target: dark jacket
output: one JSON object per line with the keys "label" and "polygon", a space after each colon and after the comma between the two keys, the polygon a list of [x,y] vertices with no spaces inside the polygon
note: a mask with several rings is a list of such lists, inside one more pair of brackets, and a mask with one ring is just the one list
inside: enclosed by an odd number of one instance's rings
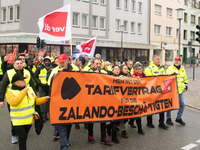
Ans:
{"label": "dark jacket", "polygon": [[[10,83],[7,73],[8,72],[6,72],[3,77],[0,88],[0,102],[4,102],[5,95],[7,88]],[[36,94],[36,90],[32,79],[32,74],[29,82],[29,84],[33,89]],[[23,69],[21,70],[22,76],[24,74]],[[15,71],[17,72],[16,69]]]}

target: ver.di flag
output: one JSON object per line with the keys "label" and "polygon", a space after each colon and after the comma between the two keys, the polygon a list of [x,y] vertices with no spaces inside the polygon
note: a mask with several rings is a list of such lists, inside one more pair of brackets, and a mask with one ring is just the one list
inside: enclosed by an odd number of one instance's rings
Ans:
{"label": "ver.di flag", "polygon": [[39,30],[39,36],[42,40],[43,39],[51,41],[60,41],[71,40],[71,28],[70,5],[67,5],[61,8],[51,12],[47,14],[40,18],[38,22]]}
{"label": "ver.di flag", "polygon": [[86,42],[80,45],[77,45],[76,47],[80,52],[80,54],[84,55],[88,55],[89,58],[93,57],[95,51],[96,43],[97,36],[95,36],[95,37],[90,40],[89,40]]}

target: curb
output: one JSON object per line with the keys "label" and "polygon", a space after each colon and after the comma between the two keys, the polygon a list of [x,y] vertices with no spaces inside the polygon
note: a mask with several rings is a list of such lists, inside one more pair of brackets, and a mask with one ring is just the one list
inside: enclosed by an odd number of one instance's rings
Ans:
{"label": "curb", "polygon": [[187,107],[198,110],[200,111],[200,108],[192,107],[194,106],[188,105],[186,104]]}

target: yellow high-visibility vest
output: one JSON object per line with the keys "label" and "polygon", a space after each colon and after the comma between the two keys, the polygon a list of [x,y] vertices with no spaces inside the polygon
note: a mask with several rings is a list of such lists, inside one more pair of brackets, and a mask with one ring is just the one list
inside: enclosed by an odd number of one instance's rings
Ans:
{"label": "yellow high-visibility vest", "polygon": [[48,85],[50,86],[52,78],[55,74],[57,74],[59,67],[58,65],[57,67],[56,67],[53,69],[52,70],[47,82]]}
{"label": "yellow high-visibility vest", "polygon": [[144,74],[145,72],[146,76],[155,76],[156,74],[161,75],[165,75],[165,71],[163,66],[162,65],[156,66],[153,62],[152,60],[149,64],[149,66],[145,69]]}
{"label": "yellow high-visibility vest", "polygon": [[177,75],[177,79],[178,91],[180,95],[184,90],[185,88],[185,84],[188,84],[188,81],[185,69],[183,68],[185,67],[180,66],[182,67],[178,70],[174,65],[171,65],[171,67],[170,65],[166,71],[166,73],[172,74],[174,73],[178,73]]}
{"label": "yellow high-visibility vest", "polygon": [[47,76],[47,70],[48,69],[44,68],[40,70],[40,74],[38,75],[39,79],[40,80],[42,84],[46,84],[47,82],[47,78],[46,80]]}
{"label": "yellow high-visibility vest", "polygon": [[2,61],[0,56],[0,75],[3,75],[2,65]]}
{"label": "yellow high-visibility vest", "polygon": [[[12,84],[11,83],[13,76],[17,73],[14,68],[9,70],[8,69],[7,73],[9,81],[10,82],[7,88],[7,93],[11,88]],[[23,68],[23,74],[24,72],[23,76],[26,77],[25,82],[26,82],[26,86],[29,86],[30,87],[29,83],[31,78],[31,75],[29,71]]]}
{"label": "yellow high-visibility vest", "polygon": [[[35,93],[31,87],[29,87],[28,94],[23,99],[17,106],[11,106],[10,104],[10,115],[13,126],[26,125],[30,124],[33,120],[33,114],[36,113],[34,108],[35,100]],[[19,90],[10,90],[16,97],[20,92]]]}

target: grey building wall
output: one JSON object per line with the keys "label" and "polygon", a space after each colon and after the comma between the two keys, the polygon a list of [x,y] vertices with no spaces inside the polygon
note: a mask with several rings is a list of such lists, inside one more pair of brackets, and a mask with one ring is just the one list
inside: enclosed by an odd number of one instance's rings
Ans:
{"label": "grey building wall", "polygon": [[21,32],[35,33],[39,33],[39,29],[37,23],[39,18],[48,13],[55,10],[60,8],[63,7],[63,0],[20,0],[20,28]]}

